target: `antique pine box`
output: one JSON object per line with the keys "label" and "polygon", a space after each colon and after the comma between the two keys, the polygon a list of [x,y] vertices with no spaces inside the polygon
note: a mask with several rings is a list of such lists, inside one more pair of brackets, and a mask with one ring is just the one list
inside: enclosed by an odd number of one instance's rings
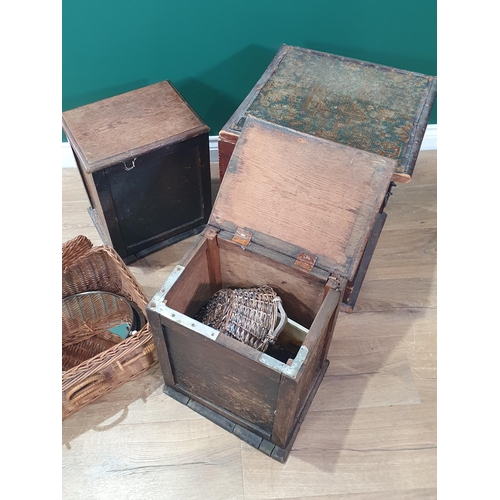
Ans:
{"label": "antique pine box", "polygon": [[211,208],[211,192],[208,135],[209,130],[168,80],[65,112],[62,116],[63,128],[71,145],[90,203],[89,213],[104,244],[111,246],[127,264],[163,247],[200,232],[207,221]]}
{"label": "antique pine box", "polygon": [[[148,305],[147,313],[165,382],[165,392],[275,459],[285,461],[304,417],[328,366],[327,355],[346,282],[352,278],[391,180],[395,165],[394,160],[339,144],[248,116],[231,159],[206,228],[193,247],[178,264]],[[272,286],[282,299],[287,316],[305,329],[305,334],[279,335],[277,343],[293,352],[289,360],[280,360],[270,354],[261,352],[192,319],[217,290],[228,287],[249,287],[262,284]]]}
{"label": "antique pine box", "polygon": [[[283,45],[267,69],[249,94],[219,133],[219,167],[222,180],[235,145],[241,133],[242,127],[248,114],[303,132],[396,160],[393,181],[404,183],[410,181],[436,95],[436,81],[434,77],[344,57],[287,45]],[[356,275],[348,285],[343,300],[345,310],[350,311],[354,306],[369,263],[386,218],[384,208],[391,190],[386,198],[382,200],[377,221]]]}

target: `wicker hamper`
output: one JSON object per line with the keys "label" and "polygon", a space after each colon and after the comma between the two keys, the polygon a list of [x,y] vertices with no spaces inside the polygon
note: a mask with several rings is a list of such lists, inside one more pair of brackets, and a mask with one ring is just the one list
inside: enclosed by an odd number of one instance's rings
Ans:
{"label": "wicker hamper", "polygon": [[[62,342],[64,363],[70,367],[62,373],[62,416],[63,420],[83,407],[145,371],[158,360],[147,320],[138,332],[123,340],[99,327],[96,322],[83,323],[84,329],[81,324],[63,317],[63,327]],[[145,308],[148,300],[144,292],[122,260],[112,248],[107,246],[93,246],[89,239],[80,235],[62,245],[62,300],[87,292],[109,292],[106,296],[126,299],[133,307],[146,318]]]}

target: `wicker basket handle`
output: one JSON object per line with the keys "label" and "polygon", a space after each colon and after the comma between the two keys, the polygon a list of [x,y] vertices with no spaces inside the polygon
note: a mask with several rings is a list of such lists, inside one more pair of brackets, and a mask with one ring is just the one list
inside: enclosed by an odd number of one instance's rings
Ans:
{"label": "wicker basket handle", "polygon": [[89,251],[93,246],[92,242],[84,235],[79,235],[74,238],[68,241],[62,245],[62,267],[63,273],[70,266]]}
{"label": "wicker basket handle", "polygon": [[99,388],[103,388],[102,387],[105,381],[105,377],[101,374],[97,374],[89,377],[74,387],[66,394],[66,398],[68,402],[74,403],[85,397],[93,392]]}
{"label": "wicker basket handle", "polygon": [[154,358],[154,353],[155,349],[154,344],[153,342],[149,342],[149,343],[145,345],[140,354],[137,355],[131,359],[122,364],[122,367],[125,367],[133,363],[139,359],[143,357],[147,356],[152,353]]}
{"label": "wicker basket handle", "polygon": [[280,314],[280,320],[277,326],[270,336],[271,342],[272,343],[277,338],[284,328],[288,320],[288,318],[283,308],[281,300],[276,300],[278,309]]}

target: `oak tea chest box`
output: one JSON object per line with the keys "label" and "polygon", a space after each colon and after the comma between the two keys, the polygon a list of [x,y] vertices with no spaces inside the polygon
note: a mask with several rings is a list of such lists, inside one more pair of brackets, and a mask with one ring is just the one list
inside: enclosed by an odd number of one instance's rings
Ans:
{"label": "oak tea chest box", "polygon": [[127,265],[163,247],[200,232],[207,221],[211,208],[211,196],[208,128],[168,80],[64,112],[62,116],[63,128],[70,144],[90,202],[89,214],[104,244],[112,246]]}
{"label": "oak tea chest box", "polygon": [[[346,283],[352,277],[376,219],[379,207],[390,183],[395,166],[394,160],[299,132],[249,116],[230,160],[207,226],[193,247],[178,264],[148,305],[147,313],[165,383],[165,392],[276,460],[285,462],[303,420],[328,366],[327,356]],[[280,335],[274,347],[263,353],[193,319],[202,306],[221,288],[234,287],[245,288],[262,284],[270,285],[280,296],[291,326]],[[281,349],[288,354],[283,358],[275,354]]]}
{"label": "oak tea chest box", "polygon": [[219,133],[219,170],[222,179],[246,119],[249,114],[280,125],[395,160],[396,166],[388,193],[379,206],[379,215],[356,274],[346,287],[343,310],[352,311],[358,296],[369,263],[386,219],[384,208],[396,182],[405,183],[410,181],[436,95],[436,81],[434,77],[359,60],[288,45],[283,45],[257,83]]}

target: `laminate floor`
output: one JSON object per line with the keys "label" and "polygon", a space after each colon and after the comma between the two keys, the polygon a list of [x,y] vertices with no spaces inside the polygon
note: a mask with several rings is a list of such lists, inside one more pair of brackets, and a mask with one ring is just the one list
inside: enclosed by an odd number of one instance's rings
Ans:
{"label": "laminate floor", "polygon": [[[304,421],[286,464],[276,462],[163,393],[163,381],[159,366],[154,366],[143,376],[124,385],[76,413],[62,423],[63,498],[67,500],[120,499],[229,499],[400,500],[436,498],[437,475],[436,348],[436,151],[421,151],[413,180],[407,185],[397,184],[386,210],[388,217],[353,313],[340,313],[329,351],[330,366]],[[62,242],[82,233],[98,246],[101,241],[87,213],[88,201],[77,169],[63,169]],[[159,289],[170,272],[194,241],[193,237],[149,256],[129,266],[149,298]],[[217,165],[212,163],[214,199],[218,188]]]}

